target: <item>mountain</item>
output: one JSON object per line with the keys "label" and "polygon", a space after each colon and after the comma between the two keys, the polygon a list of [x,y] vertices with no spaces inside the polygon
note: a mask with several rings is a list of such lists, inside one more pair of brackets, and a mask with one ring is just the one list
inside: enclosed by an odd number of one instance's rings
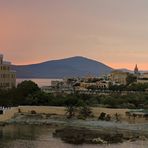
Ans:
{"label": "mountain", "polygon": [[56,78],[73,77],[81,77],[89,75],[95,76],[99,76],[103,74],[107,74],[111,72],[113,69],[110,67],[104,64],[94,60],[89,59],[84,57],[83,57],[78,56],[74,57],[58,60],[47,61],[42,63],[26,65],[12,65],[12,69],[17,71],[17,78]]}

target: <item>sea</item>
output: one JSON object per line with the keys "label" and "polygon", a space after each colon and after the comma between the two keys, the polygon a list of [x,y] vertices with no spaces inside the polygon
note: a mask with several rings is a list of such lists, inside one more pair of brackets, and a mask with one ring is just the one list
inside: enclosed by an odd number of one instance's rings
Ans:
{"label": "sea", "polygon": [[1,127],[0,128],[0,148],[148,148],[148,141],[141,141],[127,142],[116,144],[105,144],[101,145],[93,144],[85,144],[77,145],[65,143],[59,138],[55,138],[53,135],[53,134],[55,130],[54,128],[46,125],[22,125],[8,125]]}
{"label": "sea", "polygon": [[51,85],[51,81],[56,80],[62,81],[62,79],[36,79],[28,78],[24,79],[26,78],[22,79],[23,78],[19,79],[16,79],[16,85],[17,85],[23,81],[28,80],[30,80],[36,83],[39,87],[46,86],[50,86]]}

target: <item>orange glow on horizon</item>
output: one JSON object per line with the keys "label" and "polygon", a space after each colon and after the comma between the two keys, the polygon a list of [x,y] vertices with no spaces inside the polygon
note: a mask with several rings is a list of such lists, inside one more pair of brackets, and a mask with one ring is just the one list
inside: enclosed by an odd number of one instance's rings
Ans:
{"label": "orange glow on horizon", "polygon": [[16,65],[24,65],[40,63],[45,61],[61,59],[78,55],[90,58],[103,63],[113,68],[124,68],[133,70],[136,63],[138,65],[139,70],[148,70],[148,18],[147,20],[148,12],[148,1],[144,0],[140,1],[130,0],[123,1],[107,0],[95,0],[91,1],[87,0],[75,0],[71,1],[65,0],[28,0],[24,1],[16,0],[13,1],[5,0],[0,2],[0,17],[1,21],[0,26],[0,53],[4,54],[4,58],[9,60]]}
{"label": "orange glow on horizon", "polygon": [[[137,63],[133,64],[122,63],[116,64],[118,63],[113,63],[109,62],[111,63],[108,62],[108,63],[100,61],[95,59],[89,58],[90,59],[95,60],[104,64],[112,68],[117,69],[123,69],[121,68],[131,70],[133,71],[135,67],[136,64],[137,64],[137,65],[140,71],[141,70],[146,70],[147,72],[147,69],[148,71],[147,64],[143,63],[145,64],[139,64]],[[14,65],[25,65],[36,64],[48,61],[50,61],[64,59],[64,58],[59,58],[53,59],[55,58],[47,59],[41,59],[40,57],[40,59],[32,61],[32,60],[26,62],[26,61],[19,63],[21,62],[17,61],[15,63],[13,62]],[[65,57],[65,58],[69,58],[70,57]]]}
{"label": "orange glow on horizon", "polygon": [[132,64],[123,63],[121,64],[113,63],[108,64],[111,65],[109,66],[115,69],[123,69],[121,68],[125,69],[123,68],[130,70],[132,70],[133,71],[135,67],[136,64],[137,64],[139,70],[139,71],[142,70],[146,70],[147,71],[148,70],[147,65],[148,64],[138,64],[139,63]]}

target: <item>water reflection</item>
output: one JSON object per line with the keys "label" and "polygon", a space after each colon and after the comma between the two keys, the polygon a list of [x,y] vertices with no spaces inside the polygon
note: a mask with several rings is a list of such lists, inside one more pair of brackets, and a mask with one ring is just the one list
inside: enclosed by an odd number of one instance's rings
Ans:
{"label": "water reflection", "polygon": [[35,132],[39,131],[35,129],[38,127],[35,126],[30,125],[32,126],[28,126],[24,125],[26,126],[19,125],[15,126],[17,125],[6,125],[8,126],[0,127],[0,139],[3,140],[10,140],[21,139],[34,140],[36,139],[36,135],[37,133]]}
{"label": "water reflection", "polygon": [[0,127],[0,148],[103,148],[126,148],[124,147],[133,148],[147,148],[148,146],[148,141],[138,141],[131,143],[132,142],[128,142],[120,144],[102,145],[92,145],[88,144],[78,145],[67,144],[62,142],[60,138],[54,138],[53,135],[54,129],[48,126],[43,126],[25,125],[6,125],[8,126]]}

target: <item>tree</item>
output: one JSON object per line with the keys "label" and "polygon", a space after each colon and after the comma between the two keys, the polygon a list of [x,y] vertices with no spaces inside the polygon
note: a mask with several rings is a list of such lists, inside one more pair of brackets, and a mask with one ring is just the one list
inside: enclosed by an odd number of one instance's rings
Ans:
{"label": "tree", "polygon": [[127,90],[134,91],[145,91],[148,87],[148,83],[134,83],[130,85],[127,87]]}
{"label": "tree", "polygon": [[128,74],[127,79],[126,77],[127,85],[134,83],[135,81],[136,83],[137,77],[136,76],[132,74]]}
{"label": "tree", "polygon": [[19,103],[19,105],[29,104],[27,101],[27,97],[32,95],[39,91],[40,91],[40,89],[37,84],[32,81],[28,80],[30,81],[25,81],[27,80],[24,81],[19,84],[18,85],[16,89],[16,93],[17,95],[15,99],[16,99],[18,103],[17,104]]}
{"label": "tree", "polygon": [[48,103],[48,95],[46,93],[39,91],[37,92],[36,92],[33,94],[27,96],[25,100],[26,100],[26,104],[31,105],[47,105]]}
{"label": "tree", "polygon": [[73,98],[68,98],[65,102],[66,108],[66,112],[67,118],[71,118],[75,116],[75,113],[77,109],[78,100],[77,99],[72,97]]}
{"label": "tree", "polygon": [[93,115],[92,112],[91,108],[89,106],[85,105],[81,107],[80,106],[79,117],[81,117],[85,119],[88,117],[91,117]]}
{"label": "tree", "polygon": [[26,80],[24,81],[19,84],[18,83],[17,89],[23,96],[24,97],[28,96],[29,95],[34,93],[35,92],[40,91],[40,89],[37,84],[30,80],[28,81]]}
{"label": "tree", "polygon": [[109,86],[109,90],[116,91],[122,91],[126,90],[126,86],[122,84],[123,85],[111,85]]}

